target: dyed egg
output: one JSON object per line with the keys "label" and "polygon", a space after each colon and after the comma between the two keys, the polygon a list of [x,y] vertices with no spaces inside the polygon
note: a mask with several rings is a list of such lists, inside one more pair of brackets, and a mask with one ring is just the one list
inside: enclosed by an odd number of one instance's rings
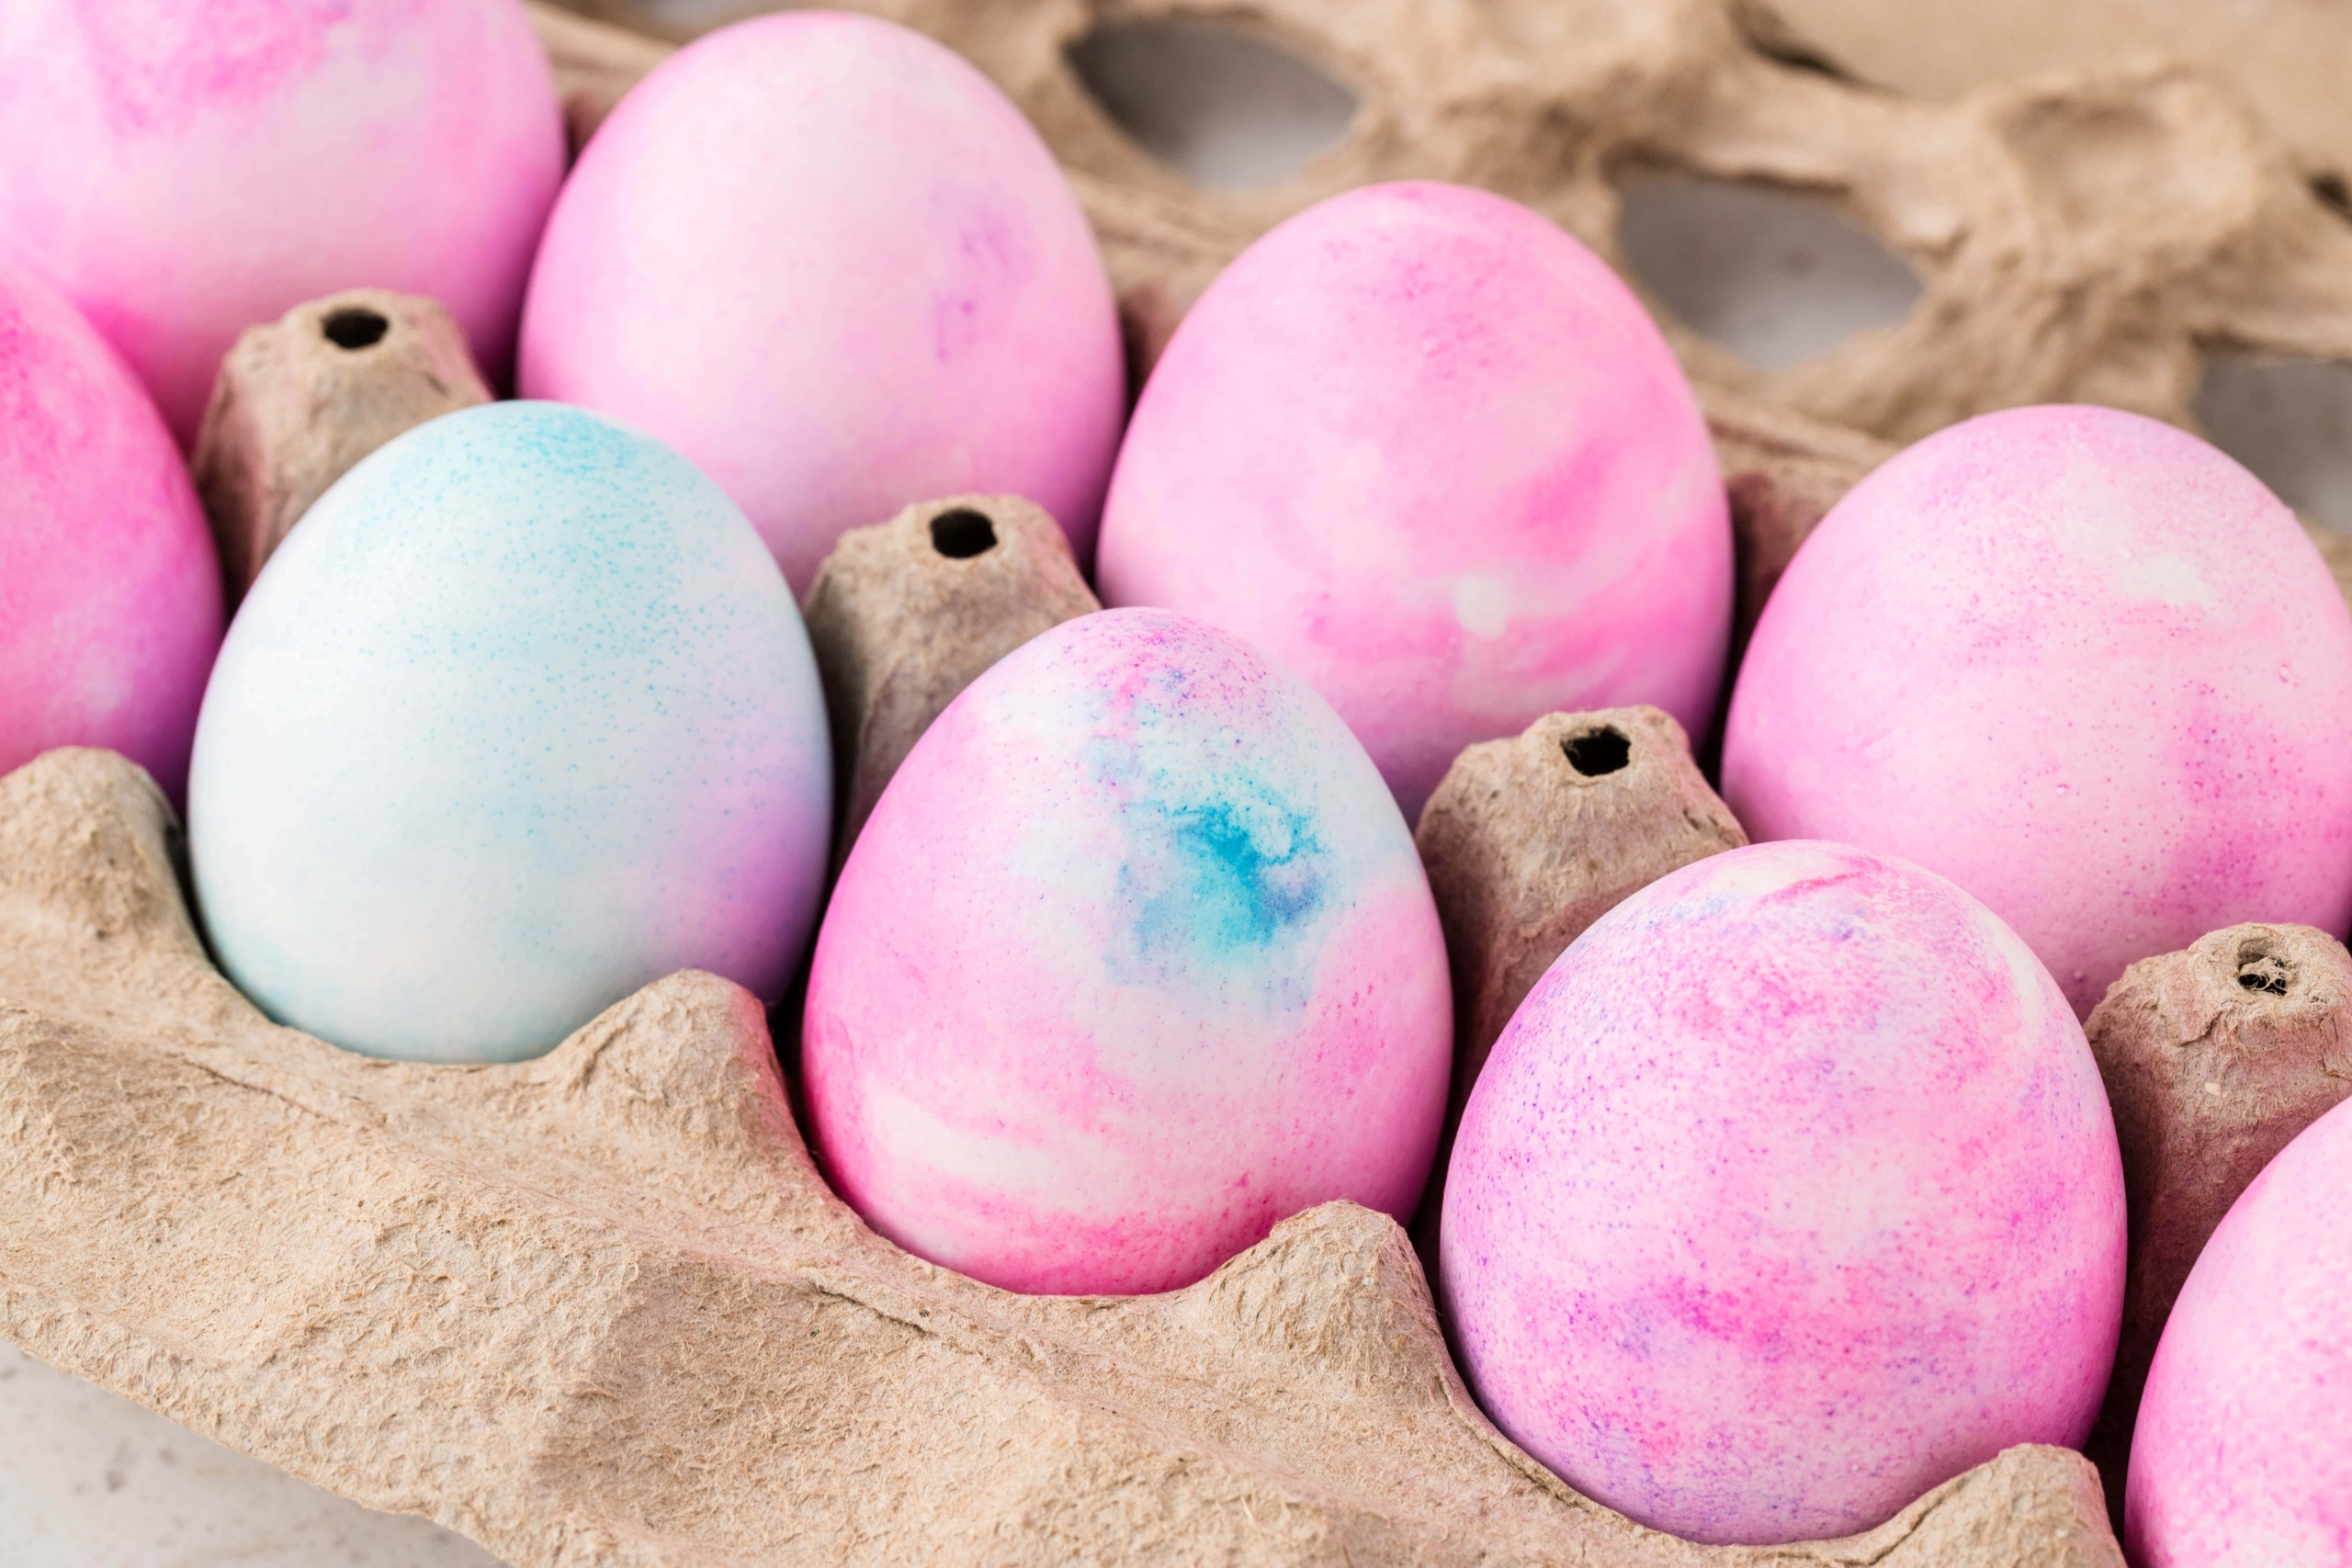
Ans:
{"label": "dyed egg", "polygon": [[504,1061],[538,1055],[634,989],[681,967],[711,970],[774,1000],[802,953],[824,874],[830,817],[830,746],[814,660],[787,589],[755,533],[723,492],[672,450],[604,417],[552,404],[503,403],[454,413],[416,428],[365,459],[323,496],[271,558],[234,619],[203,705],[188,796],[195,891],[220,966],[270,1016],[355,1051],[421,1060]]}
{"label": "dyed egg", "polygon": [[2240,1196],[2201,1252],[2165,1324],[2136,1422],[2126,1488],[2124,1538],[2139,1568],[2198,1568],[2260,1564],[2267,1568],[2338,1568],[2352,1558],[2352,1228],[2345,1206],[2352,1187],[2352,1105],[2345,1103],[2301,1133]]}
{"label": "dyed egg", "polygon": [[1734,581],[1726,502],[1703,419],[1670,350],[1634,297],[1598,258],[1548,220],[1499,197],[1456,186],[1412,183],[1362,188],[1320,203],[1260,239],[1215,281],[1180,327],[1144,389],[1120,455],[1104,513],[1099,578],[1106,603],[1168,606],[1244,635],[1305,677],[1353,727],[1411,818],[1463,747],[1521,729],[1546,712],[1652,703],[1698,736],[1711,728],[1726,648]]}
{"label": "dyed egg", "polygon": [[321,295],[364,285],[432,296],[450,309],[489,374],[504,375],[534,245],[564,170],[565,135],[548,67],[522,6],[512,0],[20,0],[0,10],[0,231],[62,288],[144,380],[183,446],[193,442],[220,361],[241,331]]}
{"label": "dyed egg", "polygon": [[1937,875],[1846,845],[1789,841],[1728,852],[1672,873],[1609,912],[1556,960],[1507,1027],[1471,1095],[1448,1170],[1440,1269],[1470,1382],[1498,1426],[1580,1491],[1644,1524],[1699,1541],[1765,1544],[1839,1536],[1878,1524],[1931,1487],[2018,1443],[2079,1444],[2098,1409],[2118,1337],[2125,1264],[2124,1192],[2118,1145],[2098,1073],[2076,1018],[2028,948],[1983,906]]}
{"label": "dyed egg", "polygon": [[1150,1292],[1194,1281],[1295,1211],[1343,1197],[1404,1218],[1422,1190],[1447,1090],[1451,1040],[1448,967],[1434,907],[1408,832],[1361,746],[1314,693],[1233,636],[1161,612],[1127,610],[1069,621],[1014,651],[967,688],[927,730],[886,790],[843,868],[817,944],[802,1038],[809,1114],[827,1169],[842,1195],[880,1232],[921,1256],[1008,1289],[1041,1293]]}
{"label": "dyed egg", "polygon": [[1723,794],[1755,838],[1834,838],[1917,861],[1981,897],[2030,943],[2084,1017],[2129,964],[2240,921],[2298,922],[2342,932],[2352,921],[2352,618],[2327,569],[2289,510],[2235,462],[2191,435],[2138,415],[2091,407],[2037,407],[1990,414],[1945,430],[1899,454],[1850,491],[1805,542],[1770,600],[1745,660],[1728,716]]}
{"label": "dyed egg", "polygon": [[805,590],[837,536],[929,497],[964,492],[1020,493],[1057,516],[1087,560],[1123,413],[1125,375],[1114,306],[1090,229],[1051,154],[1014,107],[978,72],[943,46],[890,22],[811,11],[755,18],[709,34],[659,67],[628,96],[586,148],[551,217],[525,313],[519,377],[525,392],[613,412],[671,443],[719,481],[758,525],[797,590]]}
{"label": "dyed egg", "polygon": [[222,590],[211,537],[185,467],[150,399],[123,365],[66,301],[26,272],[0,263],[0,773],[57,745],[112,748],[143,765],[175,802],[183,794],[198,708],[223,627]]}

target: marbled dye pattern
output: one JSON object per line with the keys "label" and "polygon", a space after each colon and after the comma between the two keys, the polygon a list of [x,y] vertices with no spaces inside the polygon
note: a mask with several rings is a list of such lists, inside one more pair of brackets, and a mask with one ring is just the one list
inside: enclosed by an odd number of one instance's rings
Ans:
{"label": "marbled dye pattern", "polygon": [[491,376],[504,376],[534,245],[564,170],[564,137],[548,66],[514,0],[0,0],[0,237],[57,282],[143,378],[182,444],[193,441],[220,363],[241,330],[325,293],[365,285],[427,295],[449,307]]}
{"label": "marbled dye pattern", "polygon": [[970,491],[1023,494],[1056,515],[1087,561],[1124,411],[1125,372],[1114,303],[1091,233],[1055,161],[1016,108],[978,71],[931,39],[878,19],[809,11],[750,20],[707,36],[656,70],[627,97],[587,148],[552,216],[526,309],[520,376],[525,392],[611,411],[672,443],[720,482],[759,526],[797,590],[804,591],[837,536],[926,498]]}
{"label": "marbled dye pattern", "polygon": [[68,303],[26,271],[0,261],[0,773],[59,745],[115,749],[146,767],[175,802],[182,796],[198,707],[223,629],[222,591],[211,536],[187,473],[157,412],[135,378]]}
{"label": "marbled dye pattern", "polygon": [[2137,1568],[2340,1568],[2352,1562],[2352,1102],[2322,1117],[2280,1152],[2233,1206],[2199,1257],[2165,1325],[2137,1419],[2126,1490],[2126,1542]]}
{"label": "marbled dye pattern", "polygon": [[808,1107],[824,1163],[839,1190],[876,1229],[919,1255],[1012,1290],[1052,1293],[1155,1292],[1195,1280],[1293,1212],[1343,1196],[1405,1218],[1422,1189],[1447,1089],[1451,1032],[1447,964],[1433,905],[1408,833],[1364,752],[1325,703],[1238,638],[1161,611],[1113,611],[1063,625],[1012,654],[961,694],[923,737],[890,784],[848,860],[819,939],[803,1034]]}
{"label": "marbled dye pattern", "polygon": [[537,1055],[637,987],[682,967],[709,969],[775,999],[802,952],[822,883],[830,825],[830,747],[814,660],[787,589],[754,531],[718,489],[670,449],[603,417],[555,404],[503,403],[447,415],[400,437],[354,468],[303,518],[241,604],[204,703],[190,791],[190,834],[198,903],[221,966],[270,1015],[354,1050],[424,1060],[509,1060]]}
{"label": "marbled dye pattern", "polygon": [[1104,515],[1100,578],[1106,603],[1168,606],[1245,635],[1306,677],[1357,731],[1410,818],[1464,745],[1517,732],[1543,713],[1645,702],[1668,709],[1696,737],[1711,728],[1728,634],[1733,561],[1725,501],[1704,423],[1673,355],[1634,297],[1599,259],[1548,220],[1501,197],[1456,186],[1419,183],[1366,187],[1328,200],[1267,233],[1219,276],[1187,317],[1147,384],[1120,455]]}
{"label": "marbled dye pattern", "polygon": [[1805,543],[1770,601],[1742,669],[1726,728],[1723,793],[1754,838],[1835,838],[1918,861],[1979,897],[2028,941],[2085,1017],[2127,964],[2239,921],[2301,922],[2342,934],[2352,922],[2352,619],[2327,570],[2287,508],[2233,460],[2188,434],[2112,409],[2049,406],[1990,414],[1937,434],[1895,457],[1855,489]]}
{"label": "marbled dye pattern", "polygon": [[1978,903],[1932,874],[1839,844],[1787,841],[1719,854],[1661,879],[1608,913],[1556,961],[1512,1020],[1474,1089],[1452,1158],[1442,1227],[1441,1274],[1470,1381],[1497,1424],[1578,1489],[1640,1521],[1699,1541],[1770,1543],[1840,1535],[1876,1524],[1935,1484],[2018,1442],[2079,1443],[2097,1412],[2118,1337],[2125,1257],[2122,1179],[2116,1137],[2094,1059],[2065,999],[2021,942]]}

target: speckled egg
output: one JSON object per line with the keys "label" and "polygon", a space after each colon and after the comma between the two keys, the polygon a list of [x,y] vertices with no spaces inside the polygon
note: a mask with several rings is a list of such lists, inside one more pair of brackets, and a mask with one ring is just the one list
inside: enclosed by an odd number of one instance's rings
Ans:
{"label": "speckled egg", "polygon": [[2084,1017],[2129,964],[2240,921],[2301,922],[2341,933],[2352,923],[2352,623],[2329,571],[2289,510],[2237,463],[2189,434],[2138,415],[2092,407],[2038,407],[1990,414],[1939,432],[1893,458],[1846,496],[1804,544],[1768,603],[1737,682],[1724,746],[1724,795],[1754,838],[1835,838],[1918,861],[1981,897],[2030,944]]}
{"label": "speckled egg", "polygon": [[1041,1293],[1150,1292],[1194,1281],[1295,1211],[1342,1197],[1405,1218],[1422,1190],[1447,1090],[1451,1038],[1449,974],[1433,903],[1406,826],[1359,743],[1314,692],[1235,637],[1161,611],[1110,611],[1067,623],[1017,649],[968,687],[925,733],[884,793],[844,866],[817,944],[803,1033],[808,1110],[824,1163],[840,1191],[877,1230],[918,1255],[1012,1290]]}
{"label": "speckled egg", "polygon": [[144,766],[176,802],[183,793],[199,700],[222,633],[222,590],[211,537],[187,472],[157,412],[135,378],[67,302],[27,272],[0,261],[0,773],[59,745],[115,749]]}
{"label": "speckled egg", "polygon": [[525,312],[520,373],[524,392],[614,412],[673,444],[721,483],[753,520],[798,591],[843,530],[881,522],[911,502],[961,492],[1019,493],[1053,513],[1088,560],[1126,393],[1114,303],[1089,227],[1052,156],[1016,108],[985,77],[943,46],[893,23],[832,12],[758,17],[709,34],[662,65],[629,94],[587,147],[551,218]]}
{"label": "speckled egg", "polygon": [[1411,818],[1464,746],[1518,731],[1546,712],[1652,703],[1702,736],[1713,724],[1734,591],[1726,502],[1703,420],[1672,354],[1635,298],[1601,261],[1548,220],[1498,196],[1435,183],[1363,187],[1321,203],[1263,236],[1218,277],[1183,321],[1147,384],[1123,446],[1104,513],[1099,576],[1106,603],[1169,606],[1246,636],[1305,677],[1353,727]]}
{"label": "speckled egg", "polygon": [[241,331],[317,296],[363,285],[431,296],[449,307],[491,376],[505,374],[533,249],[564,170],[565,138],[548,62],[514,0],[16,0],[0,8],[0,233],[65,291],[144,380],[183,446],[192,442],[222,358]]}
{"label": "speckled egg", "polygon": [[241,604],[204,700],[189,793],[190,844],[200,913],[222,968],[271,1017],[368,1055],[444,1061],[514,1060],[544,1053],[606,1006],[675,969],[711,970],[774,1000],[804,949],[826,865],[831,783],[828,733],[813,655],[787,589],[755,532],[720,490],[669,448],[601,415],[546,403],[501,403],[445,416],[401,436],[356,467],[305,515]]}
{"label": "speckled egg", "polygon": [[2125,1262],[2124,1192],[2117,1140],[2095,1062],[2073,1011],[2026,945],[1983,906],[1932,873],[1845,845],[1795,840],[1732,851],[1677,871],[1623,902],[1557,958],[1509,1024],[1471,1094],[1448,1170],[1440,1269],[1470,1382],[1498,1425],[1576,1488],[1642,1523],[1701,1542],[1776,1543],[1843,1535],[1877,1524],[1938,1483],[2017,1443],[2079,1444],[2098,1409],[2118,1337]]}
{"label": "speckled egg", "polygon": [[2138,1568],[2340,1568],[2352,1559],[2352,1224],[2346,1204],[2352,1189],[2352,1103],[2330,1111],[2297,1136],[2240,1196],[2200,1254],[2165,1324],[2137,1418],[2125,1495],[2125,1541]]}

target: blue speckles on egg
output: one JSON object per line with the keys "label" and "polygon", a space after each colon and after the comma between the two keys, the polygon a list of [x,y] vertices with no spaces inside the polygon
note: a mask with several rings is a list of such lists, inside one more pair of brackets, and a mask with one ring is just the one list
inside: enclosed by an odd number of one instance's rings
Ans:
{"label": "blue speckles on egg", "polygon": [[190,847],[204,923],[224,970],[272,1017],[368,1054],[432,1060],[514,1060],[545,1052],[614,1000],[676,968],[707,968],[773,998],[802,952],[821,886],[831,816],[831,760],[820,689],[806,635],[775,560],[723,491],[672,449],[605,417],[558,404],[516,402],[464,411],[409,432],[354,468],[300,522],[241,607],[206,694],[189,792]]}

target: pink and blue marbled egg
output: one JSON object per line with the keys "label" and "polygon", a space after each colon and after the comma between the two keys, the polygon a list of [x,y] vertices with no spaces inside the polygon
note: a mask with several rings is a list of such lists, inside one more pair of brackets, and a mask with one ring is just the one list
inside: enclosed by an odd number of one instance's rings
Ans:
{"label": "pink and blue marbled egg", "polygon": [[533,249],[564,170],[565,138],[549,68],[521,5],[510,0],[19,0],[0,9],[0,236],[61,287],[142,378],[183,446],[193,441],[220,361],[244,326],[274,320],[302,300],[357,286],[433,296],[449,309],[493,379],[505,375]]}
{"label": "pink and blue marbled egg", "polygon": [[1216,279],[1181,325],[1145,388],[1122,449],[1104,514],[1099,576],[1106,603],[1168,606],[1246,636],[1305,677],[1355,728],[1410,818],[1465,745],[1518,732],[1545,712],[1644,703],[1668,709],[1696,737],[1712,726],[1730,625],[1733,557],[1726,502],[1704,421],[1673,355],[1636,299],[1600,260],[1550,221],[1502,197],[1457,186],[1412,183],[1360,188],[1318,204],[1261,238]]}
{"label": "pink and blue marbled egg", "polygon": [[826,1168],[845,1198],[879,1231],[921,1256],[1014,1291],[1052,1293],[1152,1292],[1194,1281],[1293,1212],[1340,1197],[1405,1218],[1422,1190],[1447,1090],[1452,1028],[1446,957],[1430,894],[1406,826],[1363,748],[1314,693],[1236,637],[1162,611],[1111,611],[1068,623],[1016,650],[967,688],[922,737],[888,788],[848,859],[818,941],[803,1043],[809,1111]]}
{"label": "pink and blue marbled egg", "polygon": [[1124,413],[1126,380],[1114,305],[1091,230],[1050,152],[1013,105],[977,70],[940,44],[891,22],[836,13],[805,12],[752,19],[707,35],[657,69],[630,93],[587,146],[553,213],[531,284],[519,366],[524,392],[612,412],[671,443],[715,478],[750,515],[799,592],[842,530],[880,522],[912,502],[957,492],[1020,493],[1053,513],[1086,562]]}
{"label": "pink and blue marbled egg", "polygon": [[108,747],[142,764],[175,801],[183,793],[201,694],[223,631],[222,590],[211,537],[181,457],[153,403],[124,365],[64,299],[28,273],[0,261],[0,773],[57,745]]}
{"label": "pink and blue marbled egg", "polygon": [[2029,942],[2086,1018],[2127,964],[2239,921],[2295,922],[2342,933],[2352,921],[2352,622],[2330,572],[2290,511],[2238,464],[2192,435],[2144,417],[2100,407],[2007,410],[1946,429],[1899,454],[1853,490],[1809,537],[1773,592],[1745,659],[1725,728],[1723,794],[1755,838],[1831,838],[1904,856],[1950,877],[1987,904]]}
{"label": "pink and blue marbled egg", "polygon": [[2301,1132],[2247,1188],[2210,1238],[2173,1307],[2152,1366],[2132,1439],[2125,1504],[2125,1541],[2139,1568],[2337,1568],[2352,1560],[2352,1105],[2344,1103]]}
{"label": "pink and blue marbled egg", "polygon": [[1556,959],[1505,1030],[1471,1095],[1452,1158],[1442,1221],[1441,1275],[1471,1383],[1498,1425],[1574,1486],[1640,1522],[1702,1542],[1775,1543],[1842,1535],[1877,1524],[1936,1484],[2018,1442],[2079,1443],[2098,1408],[2118,1337],[2125,1258],[2124,1194],[2117,1141],[2097,1066],[2066,1000],[2022,942],[1978,902],[1929,872],[1842,845],[1792,840],[1734,851],[1681,869],[1623,901]]}

